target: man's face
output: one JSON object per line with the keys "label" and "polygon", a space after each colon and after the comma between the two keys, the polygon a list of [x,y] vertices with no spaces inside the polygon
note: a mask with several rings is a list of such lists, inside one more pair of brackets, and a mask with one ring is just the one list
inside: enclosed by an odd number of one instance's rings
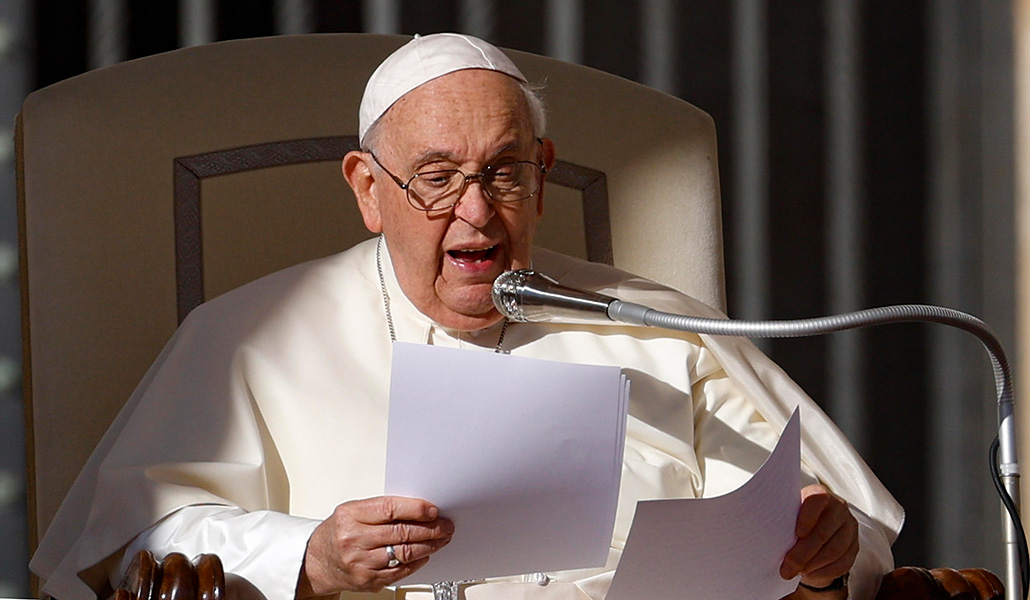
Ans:
{"label": "man's face", "polygon": [[[500,321],[490,295],[493,280],[505,270],[528,268],[534,231],[543,209],[543,189],[528,199],[512,203],[495,203],[487,197],[479,180],[470,181],[457,205],[450,210],[428,213],[416,210],[408,203],[405,192],[365,153],[350,153],[344,162],[344,172],[356,194],[366,226],[373,232],[384,232],[400,286],[419,310],[442,325],[462,330],[475,330]],[[535,138],[525,97],[515,80],[501,73],[483,70],[463,70],[432,80],[402,97],[382,118],[375,153],[382,165],[404,182],[417,172],[456,168],[468,174],[481,172],[486,166],[508,161],[527,160],[552,166],[553,146],[548,139],[542,144]]]}

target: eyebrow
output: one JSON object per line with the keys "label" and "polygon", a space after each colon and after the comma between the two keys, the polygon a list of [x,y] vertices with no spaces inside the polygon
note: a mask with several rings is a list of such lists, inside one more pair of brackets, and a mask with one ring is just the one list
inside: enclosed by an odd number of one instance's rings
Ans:
{"label": "eyebrow", "polygon": [[[412,170],[416,170],[428,164],[439,161],[446,161],[458,163],[454,154],[446,151],[436,150],[427,150],[416,157],[412,163]],[[517,140],[513,140],[494,151],[491,155],[484,163],[488,165],[501,156],[512,151],[521,149],[521,142]]]}

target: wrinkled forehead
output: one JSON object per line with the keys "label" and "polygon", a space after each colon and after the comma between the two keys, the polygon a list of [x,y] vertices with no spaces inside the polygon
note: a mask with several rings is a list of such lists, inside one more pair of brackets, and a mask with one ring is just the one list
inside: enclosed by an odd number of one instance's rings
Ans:
{"label": "wrinkled forehead", "polygon": [[443,76],[414,90],[400,99],[384,114],[376,125],[375,143],[383,151],[405,158],[428,155],[444,158],[488,160],[493,156],[509,153],[525,153],[535,146],[535,136],[529,105],[524,91],[517,81],[505,75],[485,70],[465,70]]}

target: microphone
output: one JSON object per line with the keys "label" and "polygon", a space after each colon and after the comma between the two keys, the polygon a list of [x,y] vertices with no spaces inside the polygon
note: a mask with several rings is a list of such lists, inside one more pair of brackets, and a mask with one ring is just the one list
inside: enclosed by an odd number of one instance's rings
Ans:
{"label": "microphone", "polygon": [[979,338],[990,356],[994,371],[998,405],[999,432],[991,453],[992,478],[1009,516],[1002,515],[1006,547],[1006,589],[1027,590],[1022,567],[1027,560],[1027,543],[1019,517],[1019,471],[1017,459],[1013,393],[1010,369],[1003,347],[987,325],[974,316],[950,308],[913,304],[887,306],[828,316],[802,319],[767,321],[747,321],[698,317],[664,312],[597,293],[568,287],[541,273],[525,269],[505,272],[496,278],[492,288],[492,299],[498,311],[511,321],[530,322],[609,324],[622,323],[710,335],[773,338],[812,336],[881,324],[916,321],[938,323],[965,330]]}
{"label": "microphone", "polygon": [[519,322],[538,322],[604,324],[624,323],[643,325],[639,316],[650,309],[641,305],[625,302],[603,294],[565,286],[545,274],[529,269],[504,272],[496,278],[492,288],[492,299],[497,310],[508,319]]}

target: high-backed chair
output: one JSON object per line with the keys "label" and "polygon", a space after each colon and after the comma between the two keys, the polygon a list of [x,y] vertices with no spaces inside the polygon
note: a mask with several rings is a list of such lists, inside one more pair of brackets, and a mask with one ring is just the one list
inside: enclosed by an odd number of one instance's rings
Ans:
{"label": "high-backed chair", "polygon": [[[30,527],[33,549],[97,441],[185,314],[200,302],[275,270],[347,248],[367,236],[339,166],[343,154],[356,146],[357,108],[366,80],[378,63],[407,37],[341,34],[252,39],[185,49],[94,71],[37,91],[27,98],[18,121],[17,140],[29,454]],[[539,244],[650,276],[722,307],[724,295],[719,197],[714,126],[709,116],[687,103],[603,72],[515,51],[511,55],[531,80],[542,82],[560,162],[548,178],[546,213],[538,239]]]}
{"label": "high-backed chair", "polygon": [[[242,40],[180,50],[91,72],[37,91],[26,100],[16,130],[25,351],[30,540],[33,549],[98,440],[182,318],[200,302],[286,266],[342,250],[367,237],[338,164],[344,153],[356,147],[357,108],[366,79],[381,59],[408,39],[400,36],[337,34]],[[537,237],[541,245],[629,270],[678,288],[720,309],[725,303],[715,132],[711,117],[685,102],[597,70],[520,52],[509,53],[530,79],[544,84],[550,135],[556,142],[559,162],[548,177],[546,216]]]}

